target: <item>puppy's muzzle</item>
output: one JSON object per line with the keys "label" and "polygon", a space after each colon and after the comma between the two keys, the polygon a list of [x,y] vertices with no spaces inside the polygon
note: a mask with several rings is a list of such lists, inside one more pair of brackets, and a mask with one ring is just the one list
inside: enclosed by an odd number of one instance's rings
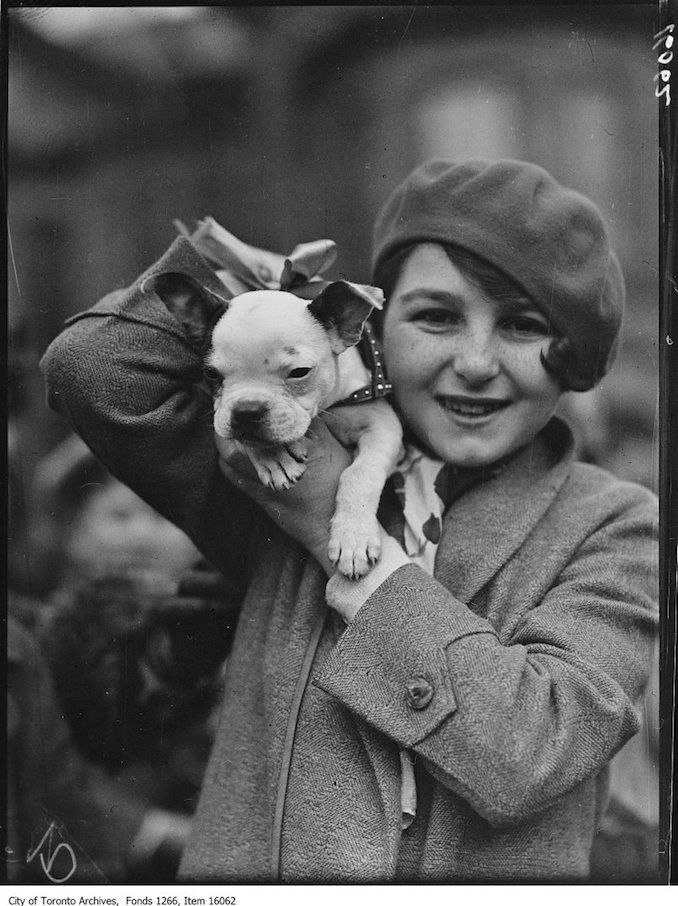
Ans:
{"label": "puppy's muzzle", "polygon": [[245,437],[256,437],[262,427],[269,412],[269,405],[265,401],[250,399],[244,399],[234,404],[231,414],[230,420],[233,433]]}

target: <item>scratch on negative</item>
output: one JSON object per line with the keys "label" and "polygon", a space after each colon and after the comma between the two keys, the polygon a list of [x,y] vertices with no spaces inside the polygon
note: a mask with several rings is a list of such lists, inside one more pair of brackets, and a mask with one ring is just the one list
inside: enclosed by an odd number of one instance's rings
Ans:
{"label": "scratch on negative", "polygon": [[399,54],[401,44],[405,37],[412,21],[414,14],[416,10],[416,5],[412,7],[412,11],[404,29],[403,33],[400,38],[398,44],[398,52]]}
{"label": "scratch on negative", "polygon": [[9,251],[12,264],[12,268],[20,300],[22,295],[20,285],[13,248],[10,226],[7,223],[7,238]]}

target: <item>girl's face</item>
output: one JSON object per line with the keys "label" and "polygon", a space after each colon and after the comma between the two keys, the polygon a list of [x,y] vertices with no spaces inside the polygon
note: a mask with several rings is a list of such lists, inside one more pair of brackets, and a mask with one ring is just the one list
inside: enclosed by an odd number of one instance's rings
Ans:
{"label": "girl's face", "polygon": [[397,407],[407,427],[437,456],[448,463],[464,467],[478,467],[492,464],[529,443],[551,417],[561,394],[559,384],[542,366],[539,354],[547,349],[550,341],[546,319],[530,302],[509,302],[492,299],[464,276],[438,244],[418,244],[404,263],[386,308],[383,330],[384,353]]}

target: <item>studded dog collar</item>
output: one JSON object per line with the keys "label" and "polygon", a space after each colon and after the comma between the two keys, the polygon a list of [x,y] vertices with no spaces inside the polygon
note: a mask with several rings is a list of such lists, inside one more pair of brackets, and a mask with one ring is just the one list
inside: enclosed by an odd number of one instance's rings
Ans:
{"label": "studded dog collar", "polygon": [[337,402],[333,406],[353,405],[371,401],[385,397],[392,392],[392,385],[387,381],[380,344],[371,325],[366,322],[358,349],[364,364],[371,374],[371,379],[370,383],[358,389],[345,398]]}

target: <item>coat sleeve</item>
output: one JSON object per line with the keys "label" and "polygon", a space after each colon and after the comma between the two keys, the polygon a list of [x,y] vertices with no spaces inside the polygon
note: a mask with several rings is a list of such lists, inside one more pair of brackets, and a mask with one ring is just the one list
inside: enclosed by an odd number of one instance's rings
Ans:
{"label": "coat sleeve", "polygon": [[213,433],[212,400],[202,388],[202,362],[160,300],[154,294],[147,296],[137,290],[123,290],[105,297],[97,306],[73,319],[45,352],[41,365],[47,384],[49,405],[67,418],[74,429],[112,473],[189,536],[203,554],[227,576],[235,596],[245,590],[249,541],[259,517],[249,499],[226,482],[219,469]]}
{"label": "coat sleeve", "polygon": [[357,614],[322,667],[315,683],[368,723],[420,757],[431,775],[465,800],[493,826],[502,827],[529,820],[598,772],[639,728],[635,706],[646,683],[656,631],[656,509],[644,497],[611,519],[599,521],[545,596],[526,611],[509,639],[500,639],[491,622],[478,615],[415,565],[402,566],[383,582]]}

